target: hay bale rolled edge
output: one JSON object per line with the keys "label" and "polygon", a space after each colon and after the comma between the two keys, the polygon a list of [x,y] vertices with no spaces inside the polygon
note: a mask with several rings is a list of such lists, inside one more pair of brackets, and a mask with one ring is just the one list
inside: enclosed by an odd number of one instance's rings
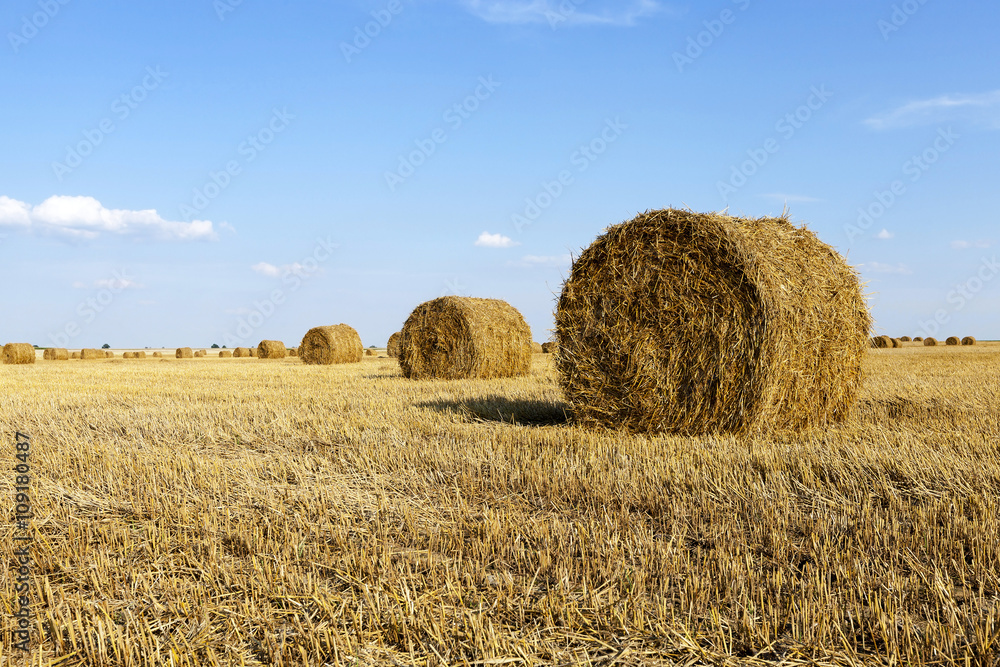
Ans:
{"label": "hay bale rolled edge", "polygon": [[860,390],[865,349],[869,346],[871,321],[857,274],[840,255],[807,229],[794,227],[784,218],[739,219],[726,216],[674,210],[649,211],[609,229],[578,257],[563,288],[556,313],[557,368],[563,389],[577,421],[642,432],[664,431],[685,434],[720,432],[740,434],[777,429],[798,429],[843,421],[853,408]]}
{"label": "hay bale rolled edge", "polygon": [[70,358],[73,359],[79,359],[82,357],[81,356],[80,352],[75,351],[70,354]]}
{"label": "hay bale rolled edge", "polygon": [[899,339],[900,341],[905,342],[910,342],[912,339],[908,336],[901,336]]}
{"label": "hay bale rolled edge", "polygon": [[388,357],[395,358],[399,357],[399,343],[401,332],[396,332],[390,336],[387,342],[386,352]]}
{"label": "hay bale rolled edge", "polygon": [[9,343],[2,348],[3,364],[20,365],[36,364],[36,353],[33,345],[25,343]]}
{"label": "hay bale rolled edge", "polygon": [[415,308],[404,325],[399,342],[399,364],[404,376],[413,379],[451,379],[474,378],[485,379],[521,376],[530,373],[532,332],[520,312],[503,300],[452,296],[446,296],[426,302]]}
{"label": "hay bale rolled edge", "polygon": [[257,347],[257,358],[264,359],[281,359],[287,357],[287,350],[283,342],[270,340],[262,340]]}
{"label": "hay bale rolled edge", "polygon": [[360,362],[364,354],[361,340],[356,330],[348,325],[342,323],[337,325],[314,327],[307,332],[299,346],[299,357],[304,363],[325,365],[339,363],[353,363]]}

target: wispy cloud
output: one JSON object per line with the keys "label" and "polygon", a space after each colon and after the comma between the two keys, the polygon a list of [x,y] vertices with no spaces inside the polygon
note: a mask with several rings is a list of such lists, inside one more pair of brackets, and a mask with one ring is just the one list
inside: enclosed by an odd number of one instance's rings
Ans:
{"label": "wispy cloud", "polygon": [[977,94],[956,94],[909,102],[887,112],[870,117],[864,121],[871,128],[881,130],[944,122],[950,120],[970,120],[986,124],[993,129],[1000,129],[1000,90]]}
{"label": "wispy cloud", "polygon": [[161,240],[179,241],[198,240],[214,240],[218,238],[211,221],[195,220],[188,222],[169,221],[163,218],[153,209],[138,210],[108,209],[93,197],[81,196],[52,196],[36,206],[5,196],[0,196],[0,226],[24,232],[89,240],[97,238],[103,234],[107,235],[149,237]]}
{"label": "wispy cloud", "polygon": [[879,239],[886,240],[894,238],[894,234],[888,231],[888,230],[884,228],[875,236]]}
{"label": "wispy cloud", "polygon": [[951,247],[955,249],[984,248],[988,248],[994,246],[994,241],[982,239],[981,240],[973,241],[957,240],[951,242]]}
{"label": "wispy cloud", "polygon": [[859,268],[876,273],[899,274],[912,274],[912,270],[902,263],[894,265],[875,262],[868,262],[870,263],[860,264]]}
{"label": "wispy cloud", "polygon": [[759,196],[766,198],[783,202],[806,203],[812,203],[821,202],[825,200],[817,198],[803,195],[799,195],[779,193],[766,193]]}
{"label": "wispy cloud", "polygon": [[475,242],[475,246],[497,248],[507,248],[515,246],[520,244],[508,237],[498,233],[493,235],[484,230]]}
{"label": "wispy cloud", "polygon": [[250,267],[254,272],[268,277],[279,278],[292,273],[302,273],[306,268],[298,262],[284,265],[276,265],[266,262],[260,262]]}
{"label": "wispy cloud", "polygon": [[126,289],[140,289],[145,286],[132,280],[125,278],[112,278],[110,279],[98,279],[89,284],[81,281],[76,281],[71,285],[75,289],[81,289],[104,288],[119,291]]}
{"label": "wispy cloud", "polygon": [[476,16],[490,23],[507,24],[522,24],[547,23],[555,27],[562,25],[594,25],[633,26],[638,20],[664,11],[662,4],[655,0],[632,0],[627,2],[622,0],[588,0],[585,9],[576,5],[583,5],[583,0],[458,0],[462,6]]}
{"label": "wispy cloud", "polygon": [[515,266],[523,268],[550,267],[569,267],[572,262],[572,257],[568,254],[555,256],[545,256],[527,255],[516,261],[510,263],[511,266]]}

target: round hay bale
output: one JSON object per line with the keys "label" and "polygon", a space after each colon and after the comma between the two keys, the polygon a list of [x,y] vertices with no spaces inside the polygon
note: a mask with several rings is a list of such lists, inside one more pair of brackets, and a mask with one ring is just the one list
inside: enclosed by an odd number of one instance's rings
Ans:
{"label": "round hay bale", "polygon": [[532,349],[532,353],[539,354],[543,353],[542,345],[540,343],[533,341],[531,344]]}
{"label": "round hay bale", "polygon": [[976,345],[976,339],[970,336],[962,337],[961,345],[966,346],[971,346]]}
{"label": "round hay bale", "polygon": [[44,350],[43,354],[43,360],[68,360],[70,357],[68,350],[61,348],[52,348]]}
{"label": "round hay bale", "polygon": [[262,340],[257,348],[257,357],[263,359],[281,359],[287,357],[287,351],[283,342],[270,340]]}
{"label": "round hay bale", "polygon": [[551,354],[556,352],[558,348],[556,343],[551,341],[542,344],[542,349],[543,353]]}
{"label": "round hay bale", "polygon": [[361,361],[363,355],[361,339],[356,330],[348,325],[342,323],[337,325],[316,327],[309,330],[304,337],[299,347],[299,357],[305,364],[316,364],[352,363]]}
{"label": "round hay bale", "polygon": [[786,218],[745,219],[669,209],[643,213],[630,221],[611,227],[577,258],[559,299],[556,314],[557,370],[574,418],[579,422],[644,432],[741,434],[779,429],[798,429],[843,421],[858,398],[871,321],[857,274],[840,255],[807,229],[793,226]]}
{"label": "round hay bale", "polygon": [[248,357],[252,356],[250,348],[244,347],[238,347],[233,350],[233,357],[238,358]]}
{"label": "round hay bale", "polygon": [[139,351],[134,353],[133,358],[146,359],[148,354],[144,351]]}
{"label": "round hay bale", "polygon": [[399,343],[401,332],[396,332],[390,336],[387,343],[386,351],[388,357],[395,358],[399,356]]}
{"label": "round hay bale", "polygon": [[928,337],[923,340],[924,347],[925,346],[937,346],[938,343],[936,339],[932,337]]}
{"label": "round hay bale", "polygon": [[25,343],[9,343],[3,346],[2,352],[4,364],[22,365],[32,364],[36,363],[36,355],[33,345]]}
{"label": "round hay bale", "polygon": [[232,358],[233,356],[233,352],[229,350],[221,350],[219,353],[219,357],[222,358]]}
{"label": "round hay bale", "polygon": [[364,355],[366,356],[373,357],[377,357],[377,351],[373,349],[369,348],[365,348],[364,351]]}
{"label": "round hay bale", "polygon": [[162,358],[163,356],[161,352],[154,352],[152,356],[154,357],[152,358]]}
{"label": "round hay bale", "polygon": [[122,358],[125,359],[129,359],[133,358],[133,353],[128,351],[124,352],[123,351]]}
{"label": "round hay bale", "polygon": [[103,350],[93,349],[82,349],[79,357],[83,360],[91,360],[102,359],[107,358]]}
{"label": "round hay bale", "polygon": [[298,352],[297,348],[293,347],[288,349],[288,356],[292,357],[296,357],[298,356]]}
{"label": "round hay bale", "polygon": [[955,346],[959,345],[961,341],[958,337],[954,336],[949,336],[945,342],[947,346]]}
{"label": "round hay bale", "polygon": [[105,350],[104,353],[105,358],[111,358],[115,357],[113,352],[109,350]]}
{"label": "round hay bale", "polygon": [[257,353],[257,352],[256,348],[249,348],[249,356],[252,357],[256,357]]}
{"label": "round hay bale", "polygon": [[871,338],[871,347],[878,348],[889,348],[893,347],[892,340],[891,338],[885,335],[882,335]]}
{"label": "round hay bale", "polygon": [[188,347],[181,348],[177,348],[175,353],[175,357],[179,359],[189,359],[194,358],[194,354],[192,348]]}
{"label": "round hay bale", "polygon": [[912,339],[908,336],[901,336],[899,339],[900,341],[905,342],[910,342]]}
{"label": "round hay bale", "polygon": [[531,330],[518,310],[503,300],[452,296],[446,296],[423,303],[412,312],[403,327],[399,341],[399,364],[405,377],[415,379],[499,378],[526,375],[530,370],[532,346]]}
{"label": "round hay bale", "polygon": [[75,351],[70,354],[70,358],[73,359],[80,359],[81,357],[80,351],[79,353]]}
{"label": "round hay bale", "polygon": [[896,338],[892,338],[891,340],[893,349],[894,348],[901,348],[902,346],[902,342],[900,339]]}
{"label": "round hay bale", "polygon": [[924,339],[921,337],[914,337],[913,340],[913,342],[922,342]]}

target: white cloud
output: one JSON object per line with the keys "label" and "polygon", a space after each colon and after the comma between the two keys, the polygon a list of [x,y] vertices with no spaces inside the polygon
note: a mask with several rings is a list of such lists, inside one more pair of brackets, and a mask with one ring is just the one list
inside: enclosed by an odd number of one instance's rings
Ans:
{"label": "white cloud", "polygon": [[799,195],[779,193],[766,193],[759,196],[779,201],[799,203],[813,203],[825,201],[821,199],[803,195]]}
{"label": "white cloud", "polygon": [[962,240],[957,240],[950,243],[953,249],[966,249],[974,247],[979,248],[988,248],[994,246],[994,241],[983,239],[971,242]]}
{"label": "white cloud", "polygon": [[880,130],[942,122],[955,119],[969,119],[985,123],[995,129],[1000,129],[1000,90],[985,93],[960,95],[945,95],[933,98],[906,103],[888,112],[868,118],[863,122],[874,129]]}
{"label": "white cloud", "polygon": [[476,246],[498,248],[508,248],[519,244],[511,239],[498,233],[494,234],[484,231],[478,238],[475,243]]}
{"label": "white cloud", "polygon": [[251,267],[252,270],[260,274],[268,277],[277,278],[282,277],[291,273],[302,274],[305,270],[304,266],[297,262],[279,266],[264,262],[259,262]]}
{"label": "white cloud", "polygon": [[893,238],[894,234],[888,231],[888,230],[884,228],[877,234],[877,238],[885,240]]}
{"label": "white cloud", "polygon": [[118,277],[120,278],[100,279],[96,280],[89,284],[80,281],[76,281],[71,285],[75,289],[85,289],[104,288],[119,291],[126,289],[140,289],[145,286],[127,278]]}
{"label": "white cloud", "polygon": [[163,218],[153,209],[139,210],[107,209],[95,198],[83,196],[52,196],[36,206],[4,196],[0,196],[0,226],[46,235],[55,235],[81,239],[94,239],[103,234],[126,236],[148,236],[163,240],[216,240],[217,236],[211,221],[196,220],[189,222],[170,221]]}
{"label": "white cloud", "polygon": [[516,266],[524,268],[547,267],[569,267],[572,262],[572,257],[568,254],[556,256],[544,256],[526,255],[516,262],[511,262],[511,266]]}
{"label": "white cloud", "polygon": [[589,0],[585,11],[575,5],[583,4],[583,0],[460,0],[460,4],[474,15],[490,23],[522,24],[547,23],[554,28],[564,25],[597,25],[630,26],[635,25],[637,20],[664,11],[661,3],[655,0],[633,0],[626,2],[619,0]]}
{"label": "white cloud", "polygon": [[865,268],[872,272],[878,273],[901,274],[912,274],[912,270],[903,264],[902,263],[895,265],[885,264],[877,262],[872,262],[859,265],[859,268]]}

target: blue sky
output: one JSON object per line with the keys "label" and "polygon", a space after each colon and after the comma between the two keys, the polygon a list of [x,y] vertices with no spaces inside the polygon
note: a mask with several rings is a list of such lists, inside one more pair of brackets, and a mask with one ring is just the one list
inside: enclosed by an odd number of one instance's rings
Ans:
{"label": "blue sky", "polygon": [[449,293],[506,299],[525,315],[538,341],[548,340],[555,300],[571,260],[605,228],[646,210],[671,206],[755,216],[789,212],[861,268],[879,334],[1000,336],[1000,186],[1000,44],[994,35],[1000,8],[995,2],[831,0],[814,2],[606,0],[342,0],[334,2],[235,0],[122,1],[10,0],[0,10],[0,280],[10,287],[0,293],[1,339],[72,348],[244,344],[278,338],[294,345],[311,326],[345,322],[357,328],[365,345],[383,345],[418,303]]}

